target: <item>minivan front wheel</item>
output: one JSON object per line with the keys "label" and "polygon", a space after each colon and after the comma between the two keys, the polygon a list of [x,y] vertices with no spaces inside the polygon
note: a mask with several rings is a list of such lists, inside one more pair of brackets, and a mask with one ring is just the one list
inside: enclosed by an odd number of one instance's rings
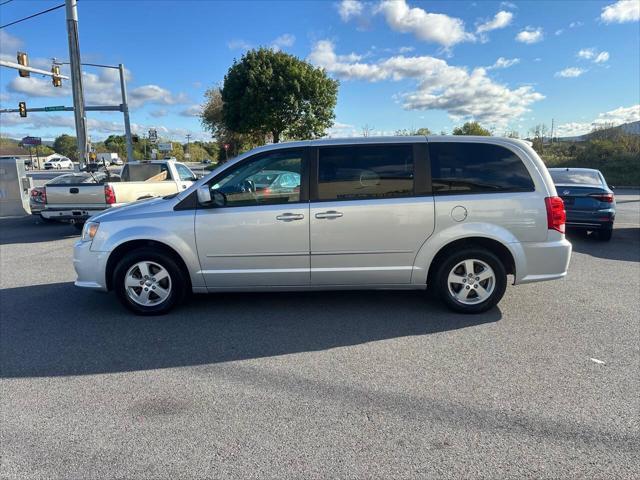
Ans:
{"label": "minivan front wheel", "polygon": [[441,262],[435,277],[437,289],[440,297],[449,308],[455,311],[463,313],[478,313],[483,312],[493,307],[501,300],[506,288],[506,272],[504,266],[498,257],[488,250],[473,248],[451,254]]}
{"label": "minivan front wheel", "polygon": [[133,250],[123,257],[117,265],[114,271],[113,284],[119,299],[127,308],[139,315],[158,315],[166,313],[184,298],[186,282],[183,277],[183,273],[172,257],[161,251],[152,248]]}

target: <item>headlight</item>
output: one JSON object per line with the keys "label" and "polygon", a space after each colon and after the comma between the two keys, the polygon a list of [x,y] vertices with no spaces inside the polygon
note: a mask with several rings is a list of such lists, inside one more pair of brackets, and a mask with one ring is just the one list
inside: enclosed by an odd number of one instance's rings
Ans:
{"label": "headlight", "polygon": [[86,222],[83,229],[82,234],[81,240],[85,242],[92,241],[98,231],[99,226],[99,222]]}

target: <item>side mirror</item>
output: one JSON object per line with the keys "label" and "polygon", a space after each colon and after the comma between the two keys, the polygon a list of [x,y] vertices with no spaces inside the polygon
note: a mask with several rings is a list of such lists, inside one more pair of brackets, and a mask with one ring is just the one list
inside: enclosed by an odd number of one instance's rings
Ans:
{"label": "side mirror", "polygon": [[211,192],[208,186],[205,185],[200,187],[197,190],[197,198],[199,203],[202,204],[207,204],[212,202],[211,193]]}
{"label": "side mirror", "polygon": [[225,194],[218,190],[214,190],[213,193],[213,204],[217,207],[223,207],[225,206],[227,202],[227,198]]}

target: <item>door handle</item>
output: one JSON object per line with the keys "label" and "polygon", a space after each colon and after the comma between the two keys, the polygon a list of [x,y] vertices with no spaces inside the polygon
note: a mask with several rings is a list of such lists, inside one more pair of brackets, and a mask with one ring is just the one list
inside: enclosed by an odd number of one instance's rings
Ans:
{"label": "door handle", "polygon": [[343,216],[343,213],[335,211],[328,211],[326,212],[316,213],[314,218],[321,219],[331,219],[338,218]]}
{"label": "door handle", "polygon": [[279,215],[275,218],[280,221],[290,222],[291,221],[300,220],[304,219],[304,215],[302,214],[285,213],[280,215]]}
{"label": "door handle", "polygon": [[77,188],[70,188],[70,192],[71,194],[75,194],[79,193],[79,189]]}

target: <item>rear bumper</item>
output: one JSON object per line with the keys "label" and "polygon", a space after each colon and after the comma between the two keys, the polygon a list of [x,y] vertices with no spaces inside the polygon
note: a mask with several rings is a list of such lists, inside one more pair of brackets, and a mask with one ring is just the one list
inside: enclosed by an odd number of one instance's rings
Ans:
{"label": "rear bumper", "polygon": [[610,208],[609,209],[589,210],[576,210],[566,209],[566,226],[570,228],[597,229],[606,228],[611,228],[615,219],[615,208]]}
{"label": "rear bumper", "polygon": [[75,209],[45,209],[40,212],[43,217],[50,220],[67,221],[85,221],[90,217],[104,211],[104,208],[98,209],[86,209],[79,208]]}
{"label": "rear bumper", "polygon": [[522,284],[543,281],[558,279],[566,276],[570,260],[572,249],[571,243],[564,238],[555,241],[543,242],[521,243],[523,257],[520,262],[516,261],[516,276],[514,284]]}
{"label": "rear bumper", "polygon": [[77,277],[75,284],[78,287],[101,291],[107,291],[105,273],[109,252],[99,252],[91,251],[91,242],[87,242],[77,241],[74,247],[73,262]]}

